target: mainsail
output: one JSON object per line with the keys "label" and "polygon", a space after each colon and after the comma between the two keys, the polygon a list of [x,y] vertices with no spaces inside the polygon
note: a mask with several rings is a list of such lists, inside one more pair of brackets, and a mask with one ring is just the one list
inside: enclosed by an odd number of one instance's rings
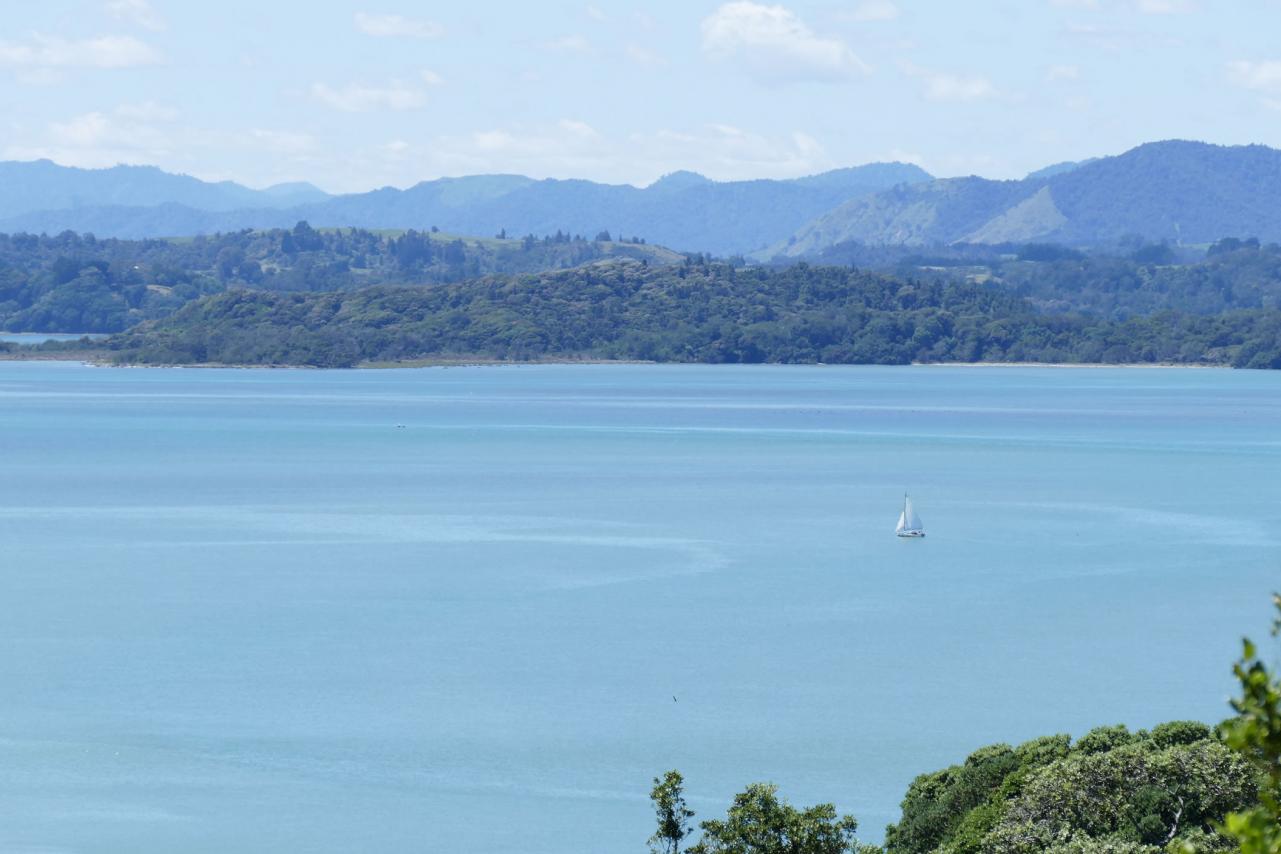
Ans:
{"label": "mainsail", "polygon": [[919,517],[914,510],[910,498],[905,495],[903,509],[900,515],[896,529],[896,533],[902,534],[907,533],[915,533],[923,531],[923,526]]}

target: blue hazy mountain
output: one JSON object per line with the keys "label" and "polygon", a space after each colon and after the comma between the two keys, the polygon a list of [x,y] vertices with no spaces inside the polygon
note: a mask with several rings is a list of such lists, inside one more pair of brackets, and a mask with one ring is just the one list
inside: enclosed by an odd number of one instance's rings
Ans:
{"label": "blue hazy mountain", "polygon": [[975,177],[941,179],[893,188],[844,203],[762,254],[809,258],[843,242],[871,245],[931,245],[956,243],[1055,242],[1073,245],[1102,245],[1130,236],[1176,244],[1207,244],[1226,236],[1254,236],[1266,241],[1281,241],[1281,151],[1260,145],[1220,146],[1188,141],[1166,141],[1144,144],[1123,154],[1076,164],[1059,164],[1017,181],[996,181]]}
{"label": "blue hazy mountain", "polygon": [[145,207],[168,204],[210,211],[229,211],[251,207],[279,208],[320,201],[330,196],[308,183],[281,184],[259,191],[230,181],[206,182],[187,175],[171,174],[151,166],[117,166],[105,169],[85,169],[61,166],[47,159],[28,162],[0,162],[0,219],[9,219],[38,211],[69,210],[102,207]]}
{"label": "blue hazy mountain", "polygon": [[[516,175],[484,175],[426,181],[404,190],[391,188],[284,204],[281,200],[307,194],[307,184],[291,195],[277,188],[254,192],[238,185],[206,184],[185,176],[173,176],[148,167],[118,167],[112,170],[66,170],[47,163],[41,168],[62,191],[48,194],[27,193],[0,209],[0,231],[60,232],[68,229],[104,237],[179,236],[247,228],[288,227],[303,219],[315,226],[438,229],[463,234],[547,235],[560,231],[592,237],[603,230],[685,250],[729,254],[755,251],[785,237],[816,217],[844,203],[887,188],[931,180],[929,174],[912,164],[876,163],[793,180],[713,181],[691,172],[675,172],[644,188],[579,180],[538,180]],[[138,175],[148,192],[130,192],[113,183],[114,192],[95,195],[72,187],[78,178],[88,187],[104,183],[107,172],[117,177]],[[170,180],[171,194],[159,192],[162,177]],[[30,167],[34,164],[3,164],[7,167]]]}

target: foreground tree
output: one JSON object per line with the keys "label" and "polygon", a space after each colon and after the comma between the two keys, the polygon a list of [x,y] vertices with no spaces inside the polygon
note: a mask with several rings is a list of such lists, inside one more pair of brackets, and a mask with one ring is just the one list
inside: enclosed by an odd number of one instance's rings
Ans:
{"label": "foreground tree", "polygon": [[[1258,803],[1250,809],[1229,813],[1221,830],[1239,844],[1242,854],[1281,854],[1281,678],[1262,662],[1253,643],[1247,639],[1243,643],[1243,658],[1233,667],[1243,693],[1231,703],[1238,716],[1222,725],[1222,736],[1227,745],[1243,756],[1262,776]],[[1276,638],[1281,632],[1281,595],[1273,595],[1279,616],[1273,624],[1272,635]]]}
{"label": "foreground tree", "polygon": [[689,820],[696,814],[686,806],[683,793],[683,777],[677,770],[671,770],[660,778],[655,778],[650,797],[654,805],[658,827],[654,835],[649,838],[650,849],[657,854],[680,854],[680,843],[692,833]]}
{"label": "foreground tree", "polygon": [[838,816],[833,804],[822,804],[799,810],[777,796],[777,785],[756,782],[736,796],[725,820],[710,820],[702,823],[703,836],[699,843],[689,849],[689,854],[845,854],[862,850],[854,838],[857,823],[853,816]]}

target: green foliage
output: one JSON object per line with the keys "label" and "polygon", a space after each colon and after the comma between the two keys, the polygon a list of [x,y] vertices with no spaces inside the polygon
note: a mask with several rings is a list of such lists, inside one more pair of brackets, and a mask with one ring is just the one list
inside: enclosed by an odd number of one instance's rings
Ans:
{"label": "green foliage", "polygon": [[299,364],[334,367],[358,363],[436,357],[508,359],[591,358],[710,363],[892,363],[960,361],[1171,362],[1224,365],[1243,353],[1281,362],[1281,311],[1210,318],[1163,316],[1113,323],[1079,317],[1038,315],[1023,301],[980,286],[902,280],[845,269],[798,265],[787,269],[741,268],[693,259],[664,268],[631,261],[603,262],[564,271],[517,277],[492,277],[425,288],[371,288],[348,293],[274,294],[236,290],[190,305],[164,320],[142,325],[110,342],[123,362],[158,363]]}
{"label": "green foliage", "polygon": [[1033,770],[1068,754],[1070,739],[1065,734],[1035,739],[1013,748],[1003,744],[981,748],[969,756],[962,765],[918,777],[911,785],[903,802],[901,822],[886,829],[886,849],[893,854],[922,854],[936,850],[951,852],[976,852],[982,850],[982,841],[1004,814],[1005,804],[1020,791],[1026,777]]}
{"label": "green foliage", "polygon": [[459,281],[496,273],[523,273],[566,268],[605,258],[632,258],[658,266],[680,262],[683,256],[665,249],[634,243],[593,243],[563,235],[517,240],[464,240],[425,232],[381,233],[356,229],[318,230],[301,221],[293,228],[262,232],[244,231],[180,241],[152,240],[98,240],[91,235],[0,235],[0,330],[118,332],[141,321],[165,316],[194,299],[232,289],[249,288],[278,292],[313,292],[346,290],[376,285],[417,285]]}
{"label": "green foliage", "polygon": [[1182,744],[1192,744],[1210,738],[1212,734],[1211,728],[1203,723],[1195,721],[1174,721],[1161,724],[1152,729],[1149,736],[1152,742],[1157,746],[1162,748]]}
{"label": "green foliage", "polygon": [[679,854],[681,842],[692,832],[689,821],[696,814],[686,806],[683,791],[683,777],[677,770],[670,770],[662,778],[655,778],[650,797],[655,809],[657,828],[649,840],[650,849],[656,854]]}
{"label": "green foliage", "polygon": [[[911,784],[902,805],[902,819],[898,825],[887,830],[886,847],[891,852],[919,852],[932,851],[949,841],[974,809],[983,805],[1009,775],[1019,767],[1019,756],[1010,745],[1000,744],[982,748],[969,756],[962,765],[919,777]],[[965,828],[964,836],[969,840],[990,816],[988,811],[981,811]]]}
{"label": "green foliage", "polygon": [[736,795],[725,820],[710,820],[701,823],[702,839],[688,850],[690,854],[847,854],[860,850],[854,837],[858,822],[850,815],[838,816],[833,804],[821,804],[800,810],[777,796],[777,786],[766,783],[755,783],[748,786],[744,792]]}
{"label": "green foliage", "polygon": [[1047,313],[1084,313],[1117,321],[1167,311],[1198,315],[1218,314],[1239,309],[1273,309],[1281,307],[1281,245],[1225,238],[1202,258],[1186,247],[1176,250],[1167,244],[1147,245],[1132,249],[1128,243],[1097,249],[1088,255],[1064,246],[1041,244],[949,245],[924,248],[847,245],[833,248],[817,259],[823,263],[851,264],[907,277],[930,278],[954,282],[977,281],[1027,299],[1037,310]]}
{"label": "green foliage", "polygon": [[[1256,646],[1247,639],[1243,643],[1243,656],[1233,669],[1241,687],[1241,696],[1231,702],[1238,716],[1222,725],[1222,735],[1225,743],[1240,754],[1260,776],[1262,780],[1257,803],[1228,815],[1223,824],[1224,833],[1239,843],[1242,854],[1278,854],[1281,850],[1281,680],[1258,658]],[[1281,633],[1281,595],[1274,595],[1274,602],[1279,614],[1272,631],[1274,637]]]}
{"label": "green foliage", "polygon": [[1209,832],[1220,817],[1253,801],[1257,791],[1256,780],[1246,762],[1213,739],[1161,748],[1146,738],[1100,752],[1074,752],[1031,775],[1019,796],[1010,802],[1004,816],[984,840],[983,850],[992,854],[1031,854],[1077,839],[1150,846],[1157,850],[1192,830]]}
{"label": "green foliage", "polygon": [[1038,767],[1067,755],[1071,746],[1070,736],[1063,734],[1035,738],[1016,747],[1016,754],[1019,759],[1020,769]]}
{"label": "green foliage", "polygon": [[1258,784],[1248,764],[1221,744],[1204,724],[1183,721],[1160,725],[1150,733],[1131,733],[1123,726],[1099,727],[1072,745],[1064,735],[1033,740],[1013,750],[1000,744],[977,751],[962,765],[916,778],[905,797],[901,822],[887,829],[886,851],[905,854],[1027,854],[1044,851],[1132,854],[1153,854],[1194,839],[1205,850],[1218,850],[1227,843],[1216,831],[1216,822],[1232,810],[1253,802]]}
{"label": "green foliage", "polygon": [[1135,738],[1124,725],[1098,727],[1090,731],[1076,742],[1072,749],[1075,752],[1084,754],[1103,753],[1133,742]]}

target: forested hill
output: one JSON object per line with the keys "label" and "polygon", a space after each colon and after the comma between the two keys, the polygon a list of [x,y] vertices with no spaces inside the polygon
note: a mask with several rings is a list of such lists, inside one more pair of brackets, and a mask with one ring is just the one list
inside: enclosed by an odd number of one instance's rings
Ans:
{"label": "forested hill", "polygon": [[[303,219],[316,226],[430,230],[434,226],[446,232],[478,235],[570,232],[592,235],[604,230],[641,235],[653,242],[683,250],[727,255],[758,250],[786,237],[815,217],[843,203],[895,185],[929,180],[930,174],[911,164],[874,163],[797,179],[717,182],[689,172],[676,173],[643,188],[578,180],[536,180],[517,175],[482,175],[426,181],[404,190],[389,188],[329,198],[299,198],[287,207],[278,203],[288,188],[272,188],[270,198],[254,197],[244,187],[203,184],[186,176],[169,176],[170,195],[158,193],[157,169],[115,174],[115,170],[89,171],[0,163],[0,173],[19,172],[29,184],[38,178],[50,185],[47,193],[25,191],[8,205],[0,203],[0,230],[53,234],[68,230],[118,238],[176,237],[257,228],[285,228]],[[136,193],[105,177],[148,179]],[[78,182],[87,188],[77,195],[65,189]],[[110,183],[110,193],[97,186]]]}
{"label": "forested hill", "polygon": [[959,282],[977,282],[1028,299],[1038,310],[1049,313],[1080,312],[1116,319],[1168,310],[1207,315],[1236,309],[1281,308],[1281,244],[1262,244],[1256,239],[1225,238],[1212,244],[1205,253],[1184,251],[1168,244],[1135,242],[1091,254],[1052,244],[959,245],[924,247],[872,247],[844,243],[821,254],[820,263],[863,267],[907,278],[916,277]]}
{"label": "forested hill", "polygon": [[1220,146],[1184,141],[1148,143],[1117,156],[1101,158],[1063,170],[1036,173],[1020,181],[996,181],[975,177],[944,179],[898,187],[853,200],[822,216],[760,256],[813,257],[840,243],[929,245],[958,243],[1051,242],[1084,246],[1108,245],[1127,235],[1179,245],[1208,244],[1225,235],[1255,236],[1264,241],[1281,241],[1281,151],[1263,146]]}
{"label": "forested hill", "polygon": [[589,238],[561,233],[540,237],[480,239],[417,231],[379,233],[361,229],[319,230],[300,222],[292,228],[257,232],[246,231],[184,240],[128,241],[65,233],[53,237],[24,234],[0,236],[0,329],[15,331],[116,332],[141,321],[165,316],[193,299],[234,287],[279,291],[324,291],[350,289],[378,284],[417,285],[454,281],[497,273],[521,273],[571,267],[599,259],[623,257],[658,266],[680,262],[684,256],[634,238],[602,233]]}
{"label": "forested hill", "polygon": [[375,288],[324,294],[285,294],[235,290],[189,304],[168,318],[146,323],[109,341],[121,362],[161,364],[203,363],[350,366],[365,362],[443,357],[509,359],[592,358],[695,362],[801,362],[898,364],[917,361],[1163,362],[1281,368],[1281,311],[1257,311],[1205,317],[1166,314],[1117,322],[1074,315],[1039,315],[1025,300],[979,286],[902,280],[840,268],[794,267],[776,271],[690,261],[662,269],[632,261],[615,261],[531,276],[495,277],[423,288]]}

